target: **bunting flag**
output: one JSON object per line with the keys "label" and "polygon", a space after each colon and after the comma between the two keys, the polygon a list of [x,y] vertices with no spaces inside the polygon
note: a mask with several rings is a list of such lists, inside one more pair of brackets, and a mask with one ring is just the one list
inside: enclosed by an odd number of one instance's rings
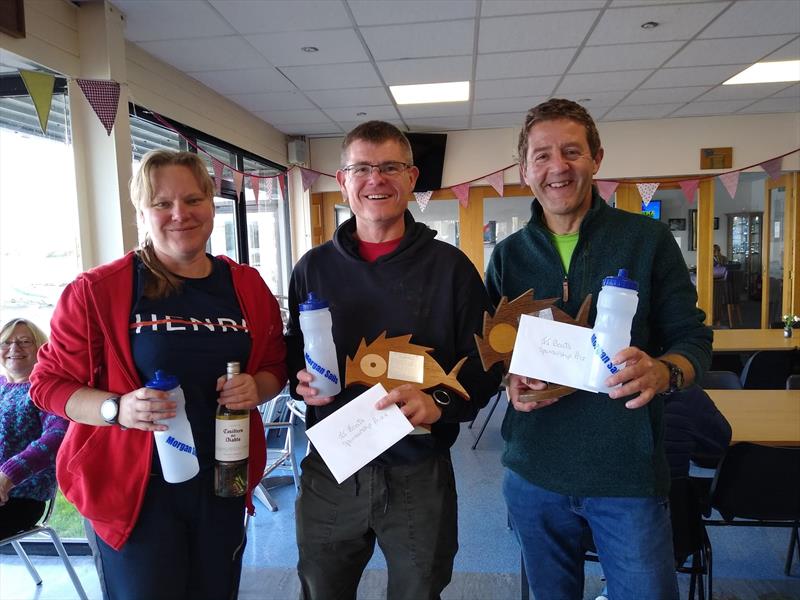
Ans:
{"label": "bunting flag", "polygon": [[601,197],[608,203],[619,185],[619,182],[615,181],[610,181],[598,180],[594,182],[597,185],[598,191]]}
{"label": "bunting flag", "polygon": [[739,171],[734,171],[729,173],[725,173],[718,176],[719,179],[722,183],[732,199],[734,199],[737,191],[740,173]]}
{"label": "bunting flag", "polygon": [[286,178],[286,174],[282,174],[276,177],[278,184],[278,192],[279,196],[284,197],[288,195],[288,190],[285,194],[283,190],[286,190],[287,182]]}
{"label": "bunting flag", "polygon": [[489,175],[484,178],[492,186],[501,198],[504,194],[504,171],[499,171]]}
{"label": "bunting flag", "polygon": [[55,77],[49,74],[40,72],[24,70],[19,69],[19,72],[34,104],[39,120],[42,131],[46,136],[47,126],[52,100],[55,82]]}
{"label": "bunting flag", "polygon": [[115,121],[119,102],[120,90],[120,85],[117,81],[110,80],[76,79],[76,82],[109,135]]}
{"label": "bunting flag", "polygon": [[780,177],[782,169],[782,157],[779,157],[766,161],[760,164],[760,165],[769,176],[771,180],[776,181]]}
{"label": "bunting flag", "polygon": [[259,197],[260,187],[260,178],[254,175],[250,175],[249,180],[252,192],[253,192],[256,206],[258,208]]}
{"label": "bunting flag", "polygon": [[233,173],[233,178],[235,191],[237,200],[239,199],[242,188],[244,178],[244,174],[236,169]]}
{"label": "bunting flag", "polygon": [[321,173],[314,171],[301,167],[299,167],[301,174],[302,183],[304,191],[307,191],[317,180],[320,177]]}
{"label": "bunting flag", "polygon": [[659,183],[655,182],[650,182],[646,183],[637,183],[636,185],[642,198],[645,207],[648,206],[654,194],[659,186]]}
{"label": "bunting flag", "polygon": [[428,204],[433,193],[433,191],[426,191],[422,192],[414,192],[415,199],[421,211],[424,212]]}
{"label": "bunting flag", "polygon": [[266,192],[265,196],[265,207],[272,199],[274,186],[273,185],[276,179],[271,177],[265,179],[265,188]]}
{"label": "bunting flag", "polygon": [[221,185],[222,179],[223,163],[217,159],[212,157],[212,166],[214,175],[216,194],[221,196]]}
{"label": "bunting flag", "polygon": [[469,189],[470,187],[469,182],[460,184],[451,187],[451,189],[458,199],[460,204],[464,207],[468,207],[469,203]]}
{"label": "bunting flag", "polygon": [[690,205],[694,203],[696,195],[697,190],[700,182],[697,178],[693,180],[687,180],[678,182],[687,200]]}

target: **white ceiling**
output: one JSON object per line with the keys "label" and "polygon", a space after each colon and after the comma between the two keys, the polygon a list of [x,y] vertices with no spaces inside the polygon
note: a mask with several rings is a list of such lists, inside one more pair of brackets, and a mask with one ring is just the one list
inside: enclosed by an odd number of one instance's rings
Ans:
{"label": "white ceiling", "polygon": [[[517,127],[526,109],[549,97],[565,97],[585,103],[597,120],[606,121],[692,116],[791,112],[800,111],[800,84],[767,84],[721,87],[722,82],[756,61],[800,59],[800,0],[164,0],[111,0],[127,15],[126,39],[224,95],[288,135],[340,135],[362,121],[374,118],[391,121],[405,130],[422,131]],[[394,104],[388,85],[469,80],[473,92],[469,102],[404,106]],[[655,29],[640,28],[648,20],[660,24]],[[318,47],[318,53],[302,52],[304,46]]]}

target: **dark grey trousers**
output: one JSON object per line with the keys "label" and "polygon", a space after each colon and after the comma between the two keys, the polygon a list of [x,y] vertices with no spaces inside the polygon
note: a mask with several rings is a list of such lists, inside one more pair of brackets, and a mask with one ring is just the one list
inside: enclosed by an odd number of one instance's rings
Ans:
{"label": "dark grey trousers", "polygon": [[301,597],[305,600],[355,600],[360,578],[377,541],[386,559],[388,570],[387,600],[436,600],[450,581],[457,548],[457,499],[453,470],[449,455],[438,454],[420,463],[390,467],[366,466],[339,486],[318,454],[312,452],[302,463],[301,490],[296,503],[296,531],[299,551],[298,574],[302,585]]}

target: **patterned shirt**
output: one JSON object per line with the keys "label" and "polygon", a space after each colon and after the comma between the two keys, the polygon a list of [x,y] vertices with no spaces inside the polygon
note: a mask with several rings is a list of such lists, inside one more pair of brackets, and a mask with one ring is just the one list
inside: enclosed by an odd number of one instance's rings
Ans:
{"label": "patterned shirt", "polygon": [[29,393],[31,383],[12,383],[0,375],[0,471],[8,477],[16,486],[11,490],[10,496],[44,501],[51,497],[56,487],[55,468],[55,456],[67,430],[68,421],[60,417],[40,411],[32,402]]}

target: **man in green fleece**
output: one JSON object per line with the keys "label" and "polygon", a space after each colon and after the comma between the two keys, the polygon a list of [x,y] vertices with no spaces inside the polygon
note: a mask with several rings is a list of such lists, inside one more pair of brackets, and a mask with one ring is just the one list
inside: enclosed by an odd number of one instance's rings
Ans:
{"label": "man in green fleece", "polygon": [[533,287],[537,298],[560,297],[559,307],[574,316],[587,294],[592,294],[591,324],[596,316],[596,302],[603,278],[624,268],[639,285],[639,302],[631,333],[631,345],[611,359],[626,366],[606,381],[608,386],[622,385],[606,395],[577,391],[560,398],[533,403],[520,401],[521,392],[543,389],[546,383],[510,374],[507,389],[514,410],[508,410],[503,423],[505,477],[503,487],[511,522],[521,544],[526,572],[537,600],[581,599],[583,592],[582,536],[590,529],[596,543],[612,600],[678,598],[668,506],[669,472],[663,445],[663,395],[687,386],[707,368],[711,355],[712,332],[703,323],[705,314],[696,307],[697,297],[682,255],[665,224],[607,206],[591,184],[604,156],[595,122],[583,107],[568,100],[552,99],[529,110],[519,138],[520,174],[536,196],[528,226],[498,244],[487,268],[486,284],[495,306],[503,295],[512,299]]}

